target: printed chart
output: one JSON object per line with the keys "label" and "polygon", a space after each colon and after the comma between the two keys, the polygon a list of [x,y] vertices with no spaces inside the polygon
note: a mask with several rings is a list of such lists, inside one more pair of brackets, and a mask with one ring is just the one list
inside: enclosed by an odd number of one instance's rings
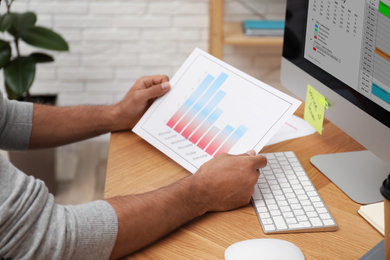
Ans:
{"label": "printed chart", "polygon": [[258,152],[287,120],[299,106],[301,102],[249,76],[225,63],[196,48],[170,81],[172,88],[169,93],[155,102],[145,114],[133,131],[194,174],[202,164],[221,153],[240,154],[254,148]]}
{"label": "printed chart", "polygon": [[247,131],[249,128],[242,124],[236,129],[232,126],[227,124],[221,129],[214,125],[224,111],[217,107],[226,95],[226,92],[219,90],[228,77],[228,74],[222,72],[216,80],[209,73],[193,93],[170,119],[166,125],[197,146],[211,156],[216,155],[222,152],[229,152],[234,145]]}

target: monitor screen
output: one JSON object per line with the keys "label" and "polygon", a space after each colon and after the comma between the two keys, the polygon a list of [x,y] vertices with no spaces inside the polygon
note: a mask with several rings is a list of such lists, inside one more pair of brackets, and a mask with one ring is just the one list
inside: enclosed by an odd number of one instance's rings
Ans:
{"label": "monitor screen", "polygon": [[331,106],[326,112],[326,117],[384,161],[386,166],[390,165],[390,0],[288,0],[287,5],[281,75],[283,85],[304,100],[306,95],[307,85],[310,84],[327,98]]}

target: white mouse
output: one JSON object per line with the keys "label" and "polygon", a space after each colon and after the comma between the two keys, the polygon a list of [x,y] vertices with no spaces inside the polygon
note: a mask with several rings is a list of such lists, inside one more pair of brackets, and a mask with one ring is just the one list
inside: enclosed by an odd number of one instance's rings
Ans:
{"label": "white mouse", "polygon": [[241,241],[231,245],[226,249],[225,254],[225,259],[228,260],[289,260],[305,260],[304,255],[298,247],[292,243],[284,240],[276,239],[253,239]]}

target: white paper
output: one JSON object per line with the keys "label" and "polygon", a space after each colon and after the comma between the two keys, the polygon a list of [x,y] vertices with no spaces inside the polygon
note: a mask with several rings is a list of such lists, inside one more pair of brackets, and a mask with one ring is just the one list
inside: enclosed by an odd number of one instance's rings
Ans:
{"label": "white paper", "polygon": [[231,154],[241,154],[253,148],[258,153],[299,106],[301,102],[289,96],[242,72],[199,49],[195,49],[170,81],[171,87],[170,92],[155,101],[134,128],[133,131],[192,173],[196,172],[202,164],[211,159],[222,150]]}
{"label": "white paper", "polygon": [[266,145],[269,145],[292,139],[309,135],[315,133],[316,131],[307,121],[294,115],[293,114],[277,132]]}

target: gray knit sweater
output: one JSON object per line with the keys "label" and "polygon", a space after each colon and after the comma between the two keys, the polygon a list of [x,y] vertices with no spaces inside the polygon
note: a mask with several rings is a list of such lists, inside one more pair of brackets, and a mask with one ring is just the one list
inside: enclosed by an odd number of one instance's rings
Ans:
{"label": "gray knit sweater", "polygon": [[[25,174],[17,169],[9,162],[0,156],[0,258],[23,259],[108,259],[114,245],[118,229],[117,216],[111,205],[104,201],[96,201],[76,206],[64,206],[55,204],[53,195],[49,194],[48,190],[43,182]],[[33,105],[25,103],[6,100],[0,90],[0,149],[11,150],[24,150],[28,147],[32,126]]]}

